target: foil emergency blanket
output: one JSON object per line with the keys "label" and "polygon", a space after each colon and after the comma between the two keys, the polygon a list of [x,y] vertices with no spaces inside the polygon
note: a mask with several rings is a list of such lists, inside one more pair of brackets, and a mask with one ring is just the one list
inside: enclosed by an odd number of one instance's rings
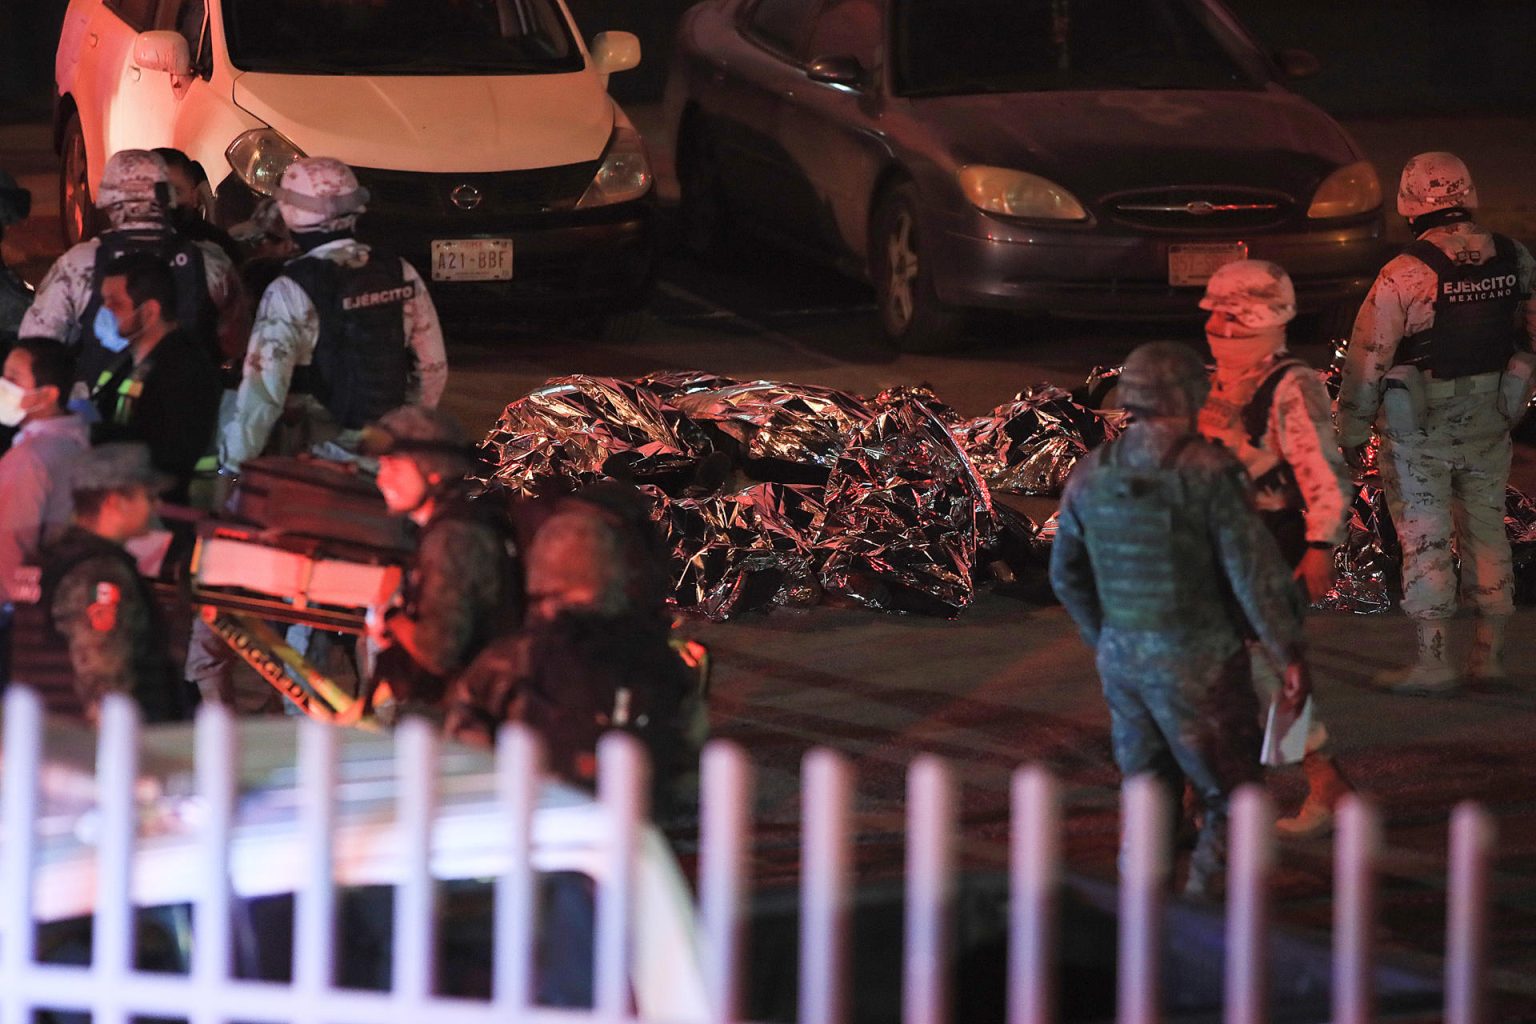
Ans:
{"label": "foil emergency blanket", "polygon": [[811,543],[812,526],[823,510],[819,486],[758,483],[734,492],[706,497],[673,499],[656,487],[643,488],[652,501],[652,516],[672,553],[673,593],[678,605],[695,609],[718,621],[744,611],[759,610],[775,605],[810,606],[820,601],[821,589],[817,577],[818,556]]}
{"label": "foil emergency blanket", "polygon": [[859,399],[834,389],[766,381],[758,381],[676,393],[669,398],[673,405],[695,421],[712,423],[742,446],[745,456],[755,459],[774,459],[789,463],[810,464],[831,470],[849,437],[870,421],[874,413]]}
{"label": "foil emergency blanket", "polygon": [[1065,391],[1049,384],[1024,390],[989,414],[958,424],[954,430],[974,464],[992,490],[1039,496],[1058,496],[1077,461],[1089,451],[1120,433],[1120,413],[1103,413],[1081,404]]}
{"label": "foil emergency blanket", "polygon": [[708,438],[700,428],[650,390],[624,380],[576,375],[551,380],[542,388],[508,405],[483,446],[493,456],[497,467],[490,481],[516,494],[532,496],[608,476],[621,475],[642,479],[658,473],[686,471],[712,450]]}
{"label": "foil emergency blanket", "polygon": [[956,437],[925,400],[908,395],[874,418],[840,456],[826,487],[826,510],[816,528],[816,546],[828,554],[819,575],[824,588],[870,608],[954,614],[972,602],[976,588],[973,573],[978,551],[989,543],[993,529],[991,495]]}

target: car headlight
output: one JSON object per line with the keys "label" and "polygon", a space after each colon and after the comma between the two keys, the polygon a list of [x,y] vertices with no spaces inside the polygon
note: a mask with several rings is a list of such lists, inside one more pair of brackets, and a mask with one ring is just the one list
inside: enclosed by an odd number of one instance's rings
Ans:
{"label": "car headlight", "polygon": [[652,188],[653,177],[642,138],[634,129],[620,125],[615,131],[594,178],[577,205],[578,208],[588,208],[638,199]]}
{"label": "car headlight", "polygon": [[1021,218],[1078,221],[1087,220],[1087,213],[1079,201],[1065,188],[1039,176],[1016,170],[982,165],[965,165],[958,171],[958,182],[967,199],[978,208],[986,212]]}
{"label": "car headlight", "polygon": [[306,155],[272,128],[263,128],[245,132],[234,140],[227,149],[225,154],[235,174],[249,187],[260,194],[270,196],[278,186],[285,171],[296,160]]}
{"label": "car headlight", "polygon": [[1308,217],[1316,219],[1346,217],[1370,212],[1381,206],[1382,198],[1380,182],[1373,166],[1368,161],[1361,161],[1341,168],[1329,175],[1318,189],[1308,210]]}

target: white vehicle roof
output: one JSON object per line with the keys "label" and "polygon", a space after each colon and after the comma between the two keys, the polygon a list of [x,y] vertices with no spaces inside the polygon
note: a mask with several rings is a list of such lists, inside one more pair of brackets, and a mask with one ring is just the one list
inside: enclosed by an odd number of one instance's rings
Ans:
{"label": "white vehicle roof", "polygon": [[[294,892],[308,872],[299,821],[300,795],[296,773],[298,719],[240,720],[237,811],[230,841],[230,871],[233,893],[246,898]],[[35,917],[45,921],[90,915],[96,907],[98,824],[95,733],[86,727],[49,720],[45,733],[38,830]],[[180,724],[143,728],[136,793],[139,829],[132,874],[132,902],[141,907],[193,902],[202,873],[201,800],[196,794],[193,726]],[[646,824],[635,854],[632,983],[641,1015],[683,1022],[702,1020],[707,1014],[691,894],[669,849],[656,827]],[[392,736],[339,729],[333,872],[338,886],[387,885],[401,882],[405,840],[396,822],[396,755]],[[495,878],[508,869],[510,834],[490,752],[445,742],[440,746],[438,804],[432,836],[431,875],[438,880]],[[587,792],[548,780],[541,787],[532,825],[532,861],[539,872],[576,871],[600,881],[605,871],[604,838],[611,830],[608,810]],[[0,856],[10,837],[0,835]]]}

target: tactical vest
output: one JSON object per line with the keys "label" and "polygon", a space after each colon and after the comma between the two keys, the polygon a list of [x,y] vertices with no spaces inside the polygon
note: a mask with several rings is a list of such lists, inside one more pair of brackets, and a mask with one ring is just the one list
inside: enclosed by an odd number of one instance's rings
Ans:
{"label": "tactical vest", "polygon": [[95,319],[102,304],[101,289],[106,268],[116,259],[126,254],[148,252],[165,261],[172,271],[177,295],[176,309],[170,312],[181,329],[209,351],[216,366],[225,362],[218,338],[218,312],[208,291],[204,256],[198,244],[167,229],[145,228],[102,232],[96,253],[90,296],[80,322],[84,348],[82,372],[97,371],[105,357],[94,331]]}
{"label": "tactical vest", "polygon": [[1404,251],[1434,270],[1437,279],[1432,324],[1428,329],[1404,338],[1397,349],[1396,363],[1414,365],[1443,380],[1504,370],[1518,343],[1517,314],[1526,295],[1521,292],[1514,244],[1508,237],[1494,234],[1495,258],[1480,264],[1456,264],[1433,242],[1419,239]]}
{"label": "tactical vest", "polygon": [[1131,468],[1120,463],[1119,444],[1113,441],[1074,502],[1073,509],[1083,523],[1085,540],[1094,566],[1096,588],[1106,626],[1117,630],[1186,633],[1225,624],[1235,632],[1238,627],[1227,601],[1222,573],[1211,548],[1210,524],[1178,463],[1185,447],[1207,443],[1193,434],[1174,445],[1157,466]]}
{"label": "tactical vest", "polygon": [[300,257],[287,264],[282,273],[301,287],[317,311],[319,333],[310,365],[295,370],[293,390],[311,394],[322,403],[343,428],[358,429],[404,403],[412,361],[406,346],[403,306],[416,293],[414,284],[406,281],[401,260],[374,251],[363,266],[347,267],[322,257]]}

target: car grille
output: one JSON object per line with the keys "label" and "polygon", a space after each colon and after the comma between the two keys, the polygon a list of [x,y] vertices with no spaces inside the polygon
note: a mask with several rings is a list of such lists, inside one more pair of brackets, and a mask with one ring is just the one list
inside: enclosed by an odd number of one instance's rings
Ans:
{"label": "car grille", "polygon": [[1294,211],[1294,203],[1284,194],[1266,191],[1223,188],[1179,187],[1117,194],[1103,199],[1103,207],[1113,219],[1138,227],[1172,231],[1225,233],[1238,229],[1260,229],[1283,223]]}
{"label": "car grille", "polygon": [[[389,209],[439,213],[449,217],[468,217],[517,215],[572,208],[585,192],[597,171],[600,161],[527,170],[485,173],[431,173],[355,168],[358,181],[370,191],[370,205],[375,211]],[[454,193],[461,189],[476,191],[480,197],[479,203],[466,208],[455,202]]]}

